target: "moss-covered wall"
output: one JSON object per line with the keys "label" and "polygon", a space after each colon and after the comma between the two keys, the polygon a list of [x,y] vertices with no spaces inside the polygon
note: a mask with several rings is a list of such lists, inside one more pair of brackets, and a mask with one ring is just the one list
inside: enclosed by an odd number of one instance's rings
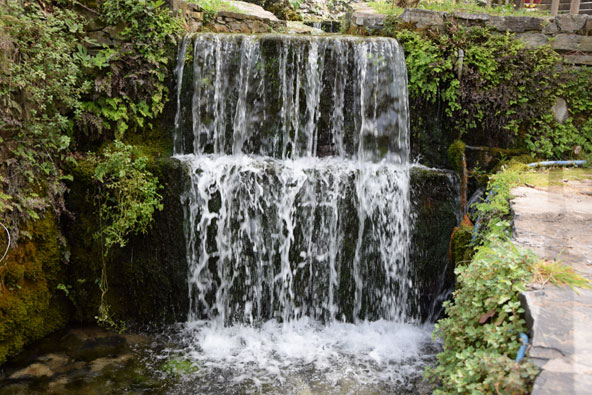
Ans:
{"label": "moss-covered wall", "polygon": [[21,237],[16,246],[10,249],[9,253],[0,266],[0,365],[9,357],[16,354],[26,345],[45,336],[62,327],[68,322],[69,306],[65,293],[57,289],[57,285],[66,282],[65,250],[60,235],[56,218],[48,213],[30,225],[20,233],[31,237]]}
{"label": "moss-covered wall", "polygon": [[[131,237],[126,247],[115,249],[107,261],[107,274],[109,289],[105,298],[115,319],[143,324],[159,324],[184,319],[187,313],[187,297],[185,247],[183,232],[183,211],[180,200],[185,174],[178,161],[167,158],[153,161],[150,166],[151,172],[156,175],[163,186],[163,210],[155,214],[152,228],[145,234]],[[100,300],[100,292],[96,280],[100,278],[102,257],[101,244],[94,236],[99,226],[93,199],[95,192],[91,177],[82,164],[74,172],[74,180],[67,198],[68,207],[75,213],[75,218],[66,222],[65,230],[71,249],[71,260],[69,279],[76,301],[74,320],[91,323],[97,313]]]}

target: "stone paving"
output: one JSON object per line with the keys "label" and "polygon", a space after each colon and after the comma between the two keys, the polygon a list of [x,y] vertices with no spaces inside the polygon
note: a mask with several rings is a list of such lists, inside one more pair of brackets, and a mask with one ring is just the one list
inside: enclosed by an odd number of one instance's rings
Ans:
{"label": "stone paving", "polygon": [[[592,394],[592,290],[578,290],[578,294],[568,287],[559,288],[549,284],[543,287],[533,287],[521,295],[532,337],[532,345],[528,356],[543,370],[534,383],[533,394]],[[542,258],[549,260],[557,259],[563,263],[571,265],[579,274],[592,279],[592,179],[580,181],[562,180],[561,174],[549,173],[559,178],[559,185],[541,188],[520,187],[513,189],[511,206],[514,216],[514,235],[516,243],[532,249]]]}

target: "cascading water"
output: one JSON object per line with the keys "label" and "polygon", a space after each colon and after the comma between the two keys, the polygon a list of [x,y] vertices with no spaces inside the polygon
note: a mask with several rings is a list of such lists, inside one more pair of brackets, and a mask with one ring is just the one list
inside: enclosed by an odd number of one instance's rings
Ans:
{"label": "cascading water", "polygon": [[409,260],[410,229],[408,105],[404,57],[396,40],[386,38],[310,37],[200,34],[186,37],[180,46],[177,69],[177,109],[174,141],[175,157],[184,163],[191,180],[182,198],[185,214],[190,309],[185,339],[192,358],[215,370],[234,369],[234,381],[249,381],[257,387],[290,381],[285,372],[301,374],[304,366],[313,366],[331,386],[345,377],[355,383],[373,382],[385,385],[404,381],[418,362],[421,345],[428,342],[429,330],[418,325],[417,293]]}

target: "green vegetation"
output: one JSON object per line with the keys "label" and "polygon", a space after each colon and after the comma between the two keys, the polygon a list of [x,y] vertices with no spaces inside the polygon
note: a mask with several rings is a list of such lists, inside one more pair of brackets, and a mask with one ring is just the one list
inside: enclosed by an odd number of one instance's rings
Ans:
{"label": "green vegetation", "polygon": [[54,291],[58,285],[66,280],[66,267],[63,263],[66,256],[62,237],[50,209],[44,213],[39,213],[40,219],[30,222],[21,230],[28,233],[28,237],[22,239],[17,248],[11,248],[7,257],[0,265],[0,364],[4,363],[8,357],[15,355],[27,344],[42,338],[64,326],[69,321],[68,301],[64,295]]}
{"label": "green vegetation", "polygon": [[99,283],[99,287],[101,291],[101,301],[97,318],[99,323],[120,329],[124,328],[121,324],[117,324],[112,318],[109,311],[110,307],[105,302],[104,298],[108,290],[107,270],[106,261],[112,248],[117,246],[124,247],[127,242],[128,235],[132,233],[146,233],[152,221],[153,213],[157,210],[162,210],[161,197],[158,193],[160,186],[157,179],[146,168],[147,157],[138,156],[132,146],[124,144],[116,140],[112,147],[107,147],[100,156],[90,155],[87,162],[94,170],[93,177],[97,185],[97,190],[95,201],[99,214],[99,229],[94,236],[99,239],[103,248],[101,277]]}
{"label": "green vegetation", "polygon": [[470,263],[456,267],[457,284],[453,301],[445,302],[447,316],[436,324],[435,336],[444,339],[444,350],[437,356],[438,366],[427,371],[428,377],[440,384],[434,393],[527,393],[527,389],[538,372],[535,366],[525,360],[518,364],[513,361],[520,346],[518,333],[526,331],[526,325],[521,316],[523,311],[518,300],[519,293],[532,278],[531,268],[537,261],[536,256],[528,251],[517,247],[509,240],[510,226],[508,221],[510,190],[518,182],[519,174],[517,170],[506,170],[492,176],[489,186],[490,200],[478,205],[478,212],[482,222],[478,245]]}
{"label": "green vegetation", "polygon": [[434,11],[453,12],[486,13],[491,15],[510,16],[549,16],[549,11],[528,9],[527,8],[517,9],[510,5],[493,5],[492,7],[482,6],[474,1],[456,1],[452,0],[432,1],[413,1],[409,2],[404,0],[395,2],[387,1],[377,1],[369,2],[369,5],[379,13],[391,16],[397,16],[403,13],[405,8],[414,8],[425,9]]}
{"label": "green vegetation", "polygon": [[[548,159],[567,159],[584,158],[592,155],[592,94],[586,88],[592,80],[592,69],[563,66],[561,58],[548,46],[530,50],[512,34],[497,34],[481,28],[466,28],[449,23],[443,33],[411,31],[391,20],[387,27],[388,32],[399,40],[405,49],[409,80],[409,95],[414,145],[428,149],[434,144],[434,130],[443,130],[438,144],[447,146],[459,137],[468,145],[508,148],[529,152],[532,157]],[[554,120],[551,110],[558,98],[566,99],[570,117],[563,124]],[[462,48],[464,55],[461,63],[458,56]],[[433,113],[434,106],[441,109],[437,115]],[[439,116],[442,122],[434,123]]]}
{"label": "green vegetation", "polygon": [[222,0],[189,0],[189,2],[196,4],[201,8],[202,8],[205,14],[204,19],[206,21],[210,21],[214,19],[217,13],[221,11],[225,11],[239,13],[243,13],[243,11],[237,7],[232,5],[230,2]]}
{"label": "green vegetation", "polygon": [[[99,265],[98,278],[89,279],[88,284],[98,284],[101,297],[98,321],[112,324],[108,304],[102,303],[107,290],[106,261],[115,247],[124,246],[130,235],[147,231],[156,210],[162,209],[159,180],[146,168],[150,159],[145,153],[159,157],[168,149],[160,144],[157,149],[132,146],[130,142],[148,142],[158,128],[157,121],[169,97],[168,82],[176,49],[176,34],[181,30],[181,21],[173,16],[163,1],[141,0],[107,0],[87,6],[70,0],[48,1],[32,3],[10,2],[0,4],[0,152],[0,221],[10,229],[14,250],[19,251],[25,240],[39,238],[31,229],[31,224],[52,219],[56,234],[52,234],[64,250],[63,256],[42,259],[43,271],[37,273],[36,282],[45,281],[49,265],[59,265],[71,255],[56,222],[61,215],[70,213],[63,202],[67,183],[74,179],[70,173],[82,167],[89,167],[95,194],[95,214],[100,220],[100,230],[96,233],[103,249],[102,263],[90,260],[86,264]],[[0,300],[8,304],[14,292],[22,294],[25,290],[40,289],[33,297],[44,303],[55,298],[76,302],[78,284],[68,284],[65,277],[48,285],[29,286],[21,266],[14,264],[15,256],[11,253],[4,264]],[[9,305],[0,305],[0,316],[17,321]],[[21,345],[40,336],[32,335],[17,343]],[[66,321],[56,321],[48,327],[56,329]],[[44,308],[37,306],[34,311],[42,312]],[[6,338],[6,344],[17,341]],[[35,258],[29,254],[23,260]]]}
{"label": "green vegetation", "polygon": [[526,360],[515,364],[514,359],[520,346],[518,334],[527,330],[518,296],[528,283],[534,282],[567,285],[573,288],[588,288],[592,286],[588,280],[577,274],[569,267],[556,262],[544,262],[528,250],[516,246],[511,242],[510,211],[510,192],[512,188],[534,178],[537,173],[516,162],[511,162],[509,167],[491,176],[488,189],[490,198],[476,206],[480,227],[476,238],[472,243],[467,239],[469,226],[461,226],[462,234],[453,238],[453,255],[459,264],[455,270],[457,283],[453,301],[445,302],[447,317],[437,322],[434,336],[444,339],[443,351],[437,356],[438,366],[426,370],[427,377],[440,386],[433,393],[527,393],[539,369]]}

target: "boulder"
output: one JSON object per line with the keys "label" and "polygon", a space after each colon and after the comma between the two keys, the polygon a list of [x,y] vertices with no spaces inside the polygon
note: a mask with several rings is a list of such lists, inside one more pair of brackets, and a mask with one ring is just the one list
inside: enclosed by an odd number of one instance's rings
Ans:
{"label": "boulder", "polygon": [[576,52],[592,52],[592,36],[583,36],[575,34],[558,34],[555,38],[551,43],[552,48],[557,51]]}

